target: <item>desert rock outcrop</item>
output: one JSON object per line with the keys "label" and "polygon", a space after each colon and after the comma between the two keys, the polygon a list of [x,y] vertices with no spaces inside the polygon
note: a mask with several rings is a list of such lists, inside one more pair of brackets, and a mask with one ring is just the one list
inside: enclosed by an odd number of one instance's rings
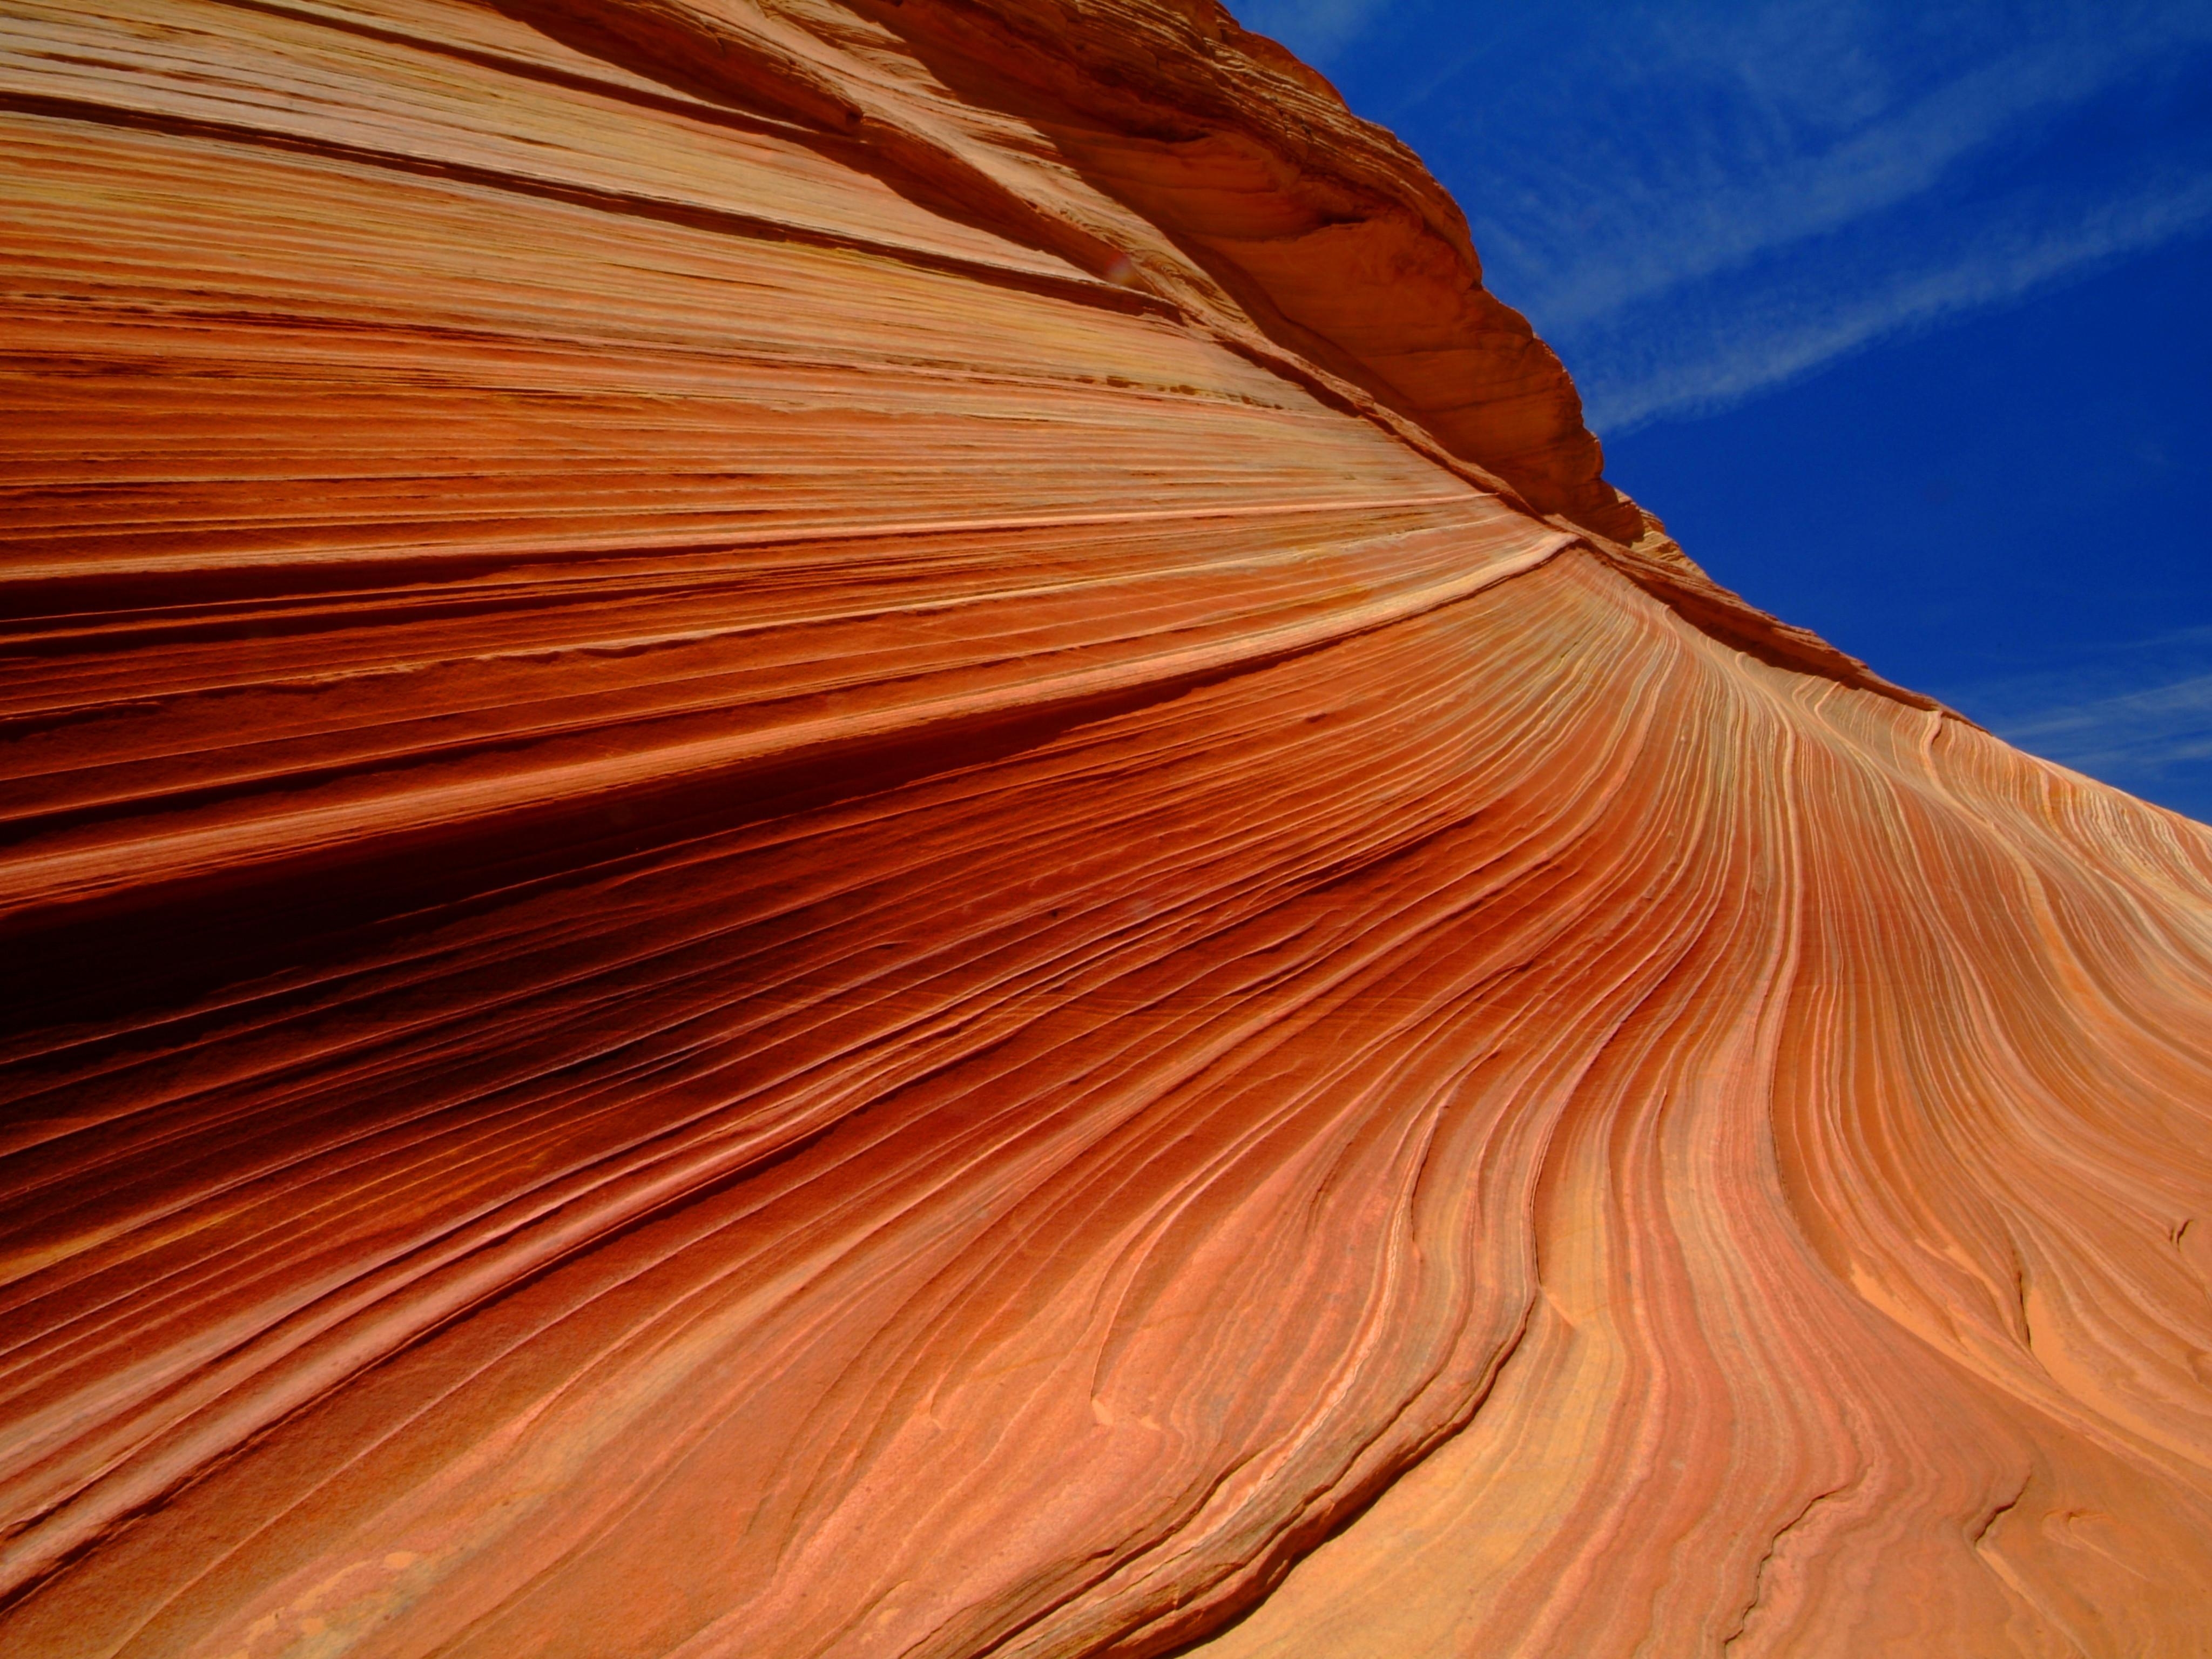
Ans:
{"label": "desert rock outcrop", "polygon": [[1610,486],[1557,359],[1484,289],[1462,217],[1411,155],[1203,0],[13,0],[0,10],[7,489],[0,621],[0,1652],[107,1659],[1151,1655],[2197,1655],[2212,1611],[2212,833],[2028,757],[1718,589]]}

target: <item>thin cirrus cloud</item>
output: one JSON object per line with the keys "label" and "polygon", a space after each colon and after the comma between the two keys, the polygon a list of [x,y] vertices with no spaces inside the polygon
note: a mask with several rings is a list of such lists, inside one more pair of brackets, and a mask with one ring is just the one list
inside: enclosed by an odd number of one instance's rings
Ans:
{"label": "thin cirrus cloud", "polygon": [[1328,57],[1355,39],[1386,9],[1387,0],[1255,0],[1231,8],[1244,26],[1285,42],[1312,61]]}
{"label": "thin cirrus cloud", "polygon": [[1526,311],[1577,374],[1593,427],[1606,435],[1744,400],[1887,336],[2008,301],[2212,222],[2212,132],[2183,120],[2184,143],[2129,143],[2114,134],[2187,100],[2212,70],[2212,9],[2194,0],[2076,0],[2043,4],[1895,3],[1895,0],[1680,0],[1605,9],[1539,1],[1506,12],[1445,0],[1249,0],[1239,15],[1321,62],[1363,111],[1413,141],[1468,210],[1492,289]]}
{"label": "thin cirrus cloud", "polygon": [[1661,418],[1709,412],[1740,403],[1881,339],[2013,301],[2212,223],[2212,173],[2147,179],[2112,200],[2081,204],[2061,216],[2015,202],[1973,225],[1972,246],[1943,258],[1879,249],[1871,254],[1822,241],[1774,260],[1738,294],[1713,283],[1670,292],[1654,302],[1628,303],[1570,335],[1592,425],[1617,435]]}
{"label": "thin cirrus cloud", "polygon": [[2202,671],[2212,647],[2212,629],[2197,628],[2090,654],[2059,672],[2024,677],[1972,688],[1967,699],[1991,728],[2008,741],[2065,765],[2154,798],[2179,792],[2193,797],[2212,777],[2212,675]]}

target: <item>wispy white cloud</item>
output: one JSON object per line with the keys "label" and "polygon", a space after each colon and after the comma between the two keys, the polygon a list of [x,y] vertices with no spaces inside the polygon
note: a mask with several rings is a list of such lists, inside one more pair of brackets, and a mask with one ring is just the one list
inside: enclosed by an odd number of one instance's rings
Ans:
{"label": "wispy white cloud", "polygon": [[1948,699],[2021,748],[2154,799],[2165,799],[2185,810],[2212,798],[2212,674],[2203,668],[2212,659],[2212,628],[2179,630],[2124,646],[2087,650],[2058,672],[2020,676],[1952,690]]}
{"label": "wispy white cloud", "polygon": [[2095,775],[2163,770],[2185,762],[2212,758],[2212,675],[2203,675],[2144,690],[2127,696],[2045,709],[2005,725],[2002,734],[2022,747]]}
{"label": "wispy white cloud", "polygon": [[2185,173],[2146,181],[2130,198],[2100,204],[2074,222],[1982,227],[1972,246],[1947,260],[1913,261],[1901,269],[1869,270],[1846,250],[1808,249],[1823,268],[1814,276],[1772,279],[1746,294],[1686,295],[1671,307],[1626,307],[1582,340],[1577,356],[1589,421],[1600,431],[1618,436],[1656,420],[1721,410],[1802,376],[1877,341],[2001,305],[2212,224],[2212,174]]}
{"label": "wispy white cloud", "polygon": [[1233,11],[1245,27],[1275,39],[1308,59],[1319,62],[1328,58],[1358,36],[1384,9],[1388,0],[1239,0]]}
{"label": "wispy white cloud", "polygon": [[1395,41],[1395,95],[1362,98],[1363,110],[1413,137],[1467,207],[1492,289],[1526,312],[1574,369],[1601,434],[1749,397],[1893,332],[2006,302],[2204,224],[2212,153],[2173,156],[2161,170],[2122,155],[2047,167],[2041,151],[2086,110],[2212,72],[2212,7],[2191,0],[1644,0],[1602,8],[1551,0],[1447,17],[1449,0],[1252,0],[1243,10],[1278,20],[1294,45],[1343,46],[1348,82]]}
{"label": "wispy white cloud", "polygon": [[[1936,187],[1960,161],[2154,66],[2176,51],[2212,46],[2212,10],[2198,6],[2075,8],[2004,41],[1983,38],[1988,7],[1925,7],[1908,23],[1893,6],[1778,0],[1743,13],[1671,6],[1614,36],[1600,52],[1620,82],[1605,91],[1643,106],[1589,143],[1560,143],[1542,134],[1498,172],[1518,173],[1510,200],[1482,201],[1482,220],[1513,247],[1553,327],[1569,327],[1887,213]],[[1595,246],[1577,206],[1602,201],[1604,229]],[[1635,64],[1617,61],[1632,46]]]}

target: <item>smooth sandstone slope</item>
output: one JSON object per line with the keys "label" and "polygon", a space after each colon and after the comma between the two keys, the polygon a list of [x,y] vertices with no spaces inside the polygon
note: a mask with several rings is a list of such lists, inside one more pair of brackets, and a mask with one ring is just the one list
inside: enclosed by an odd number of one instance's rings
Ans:
{"label": "smooth sandstone slope", "polygon": [[0,17],[6,356],[0,966],[0,1650],[11,1656],[1022,1655],[2198,1655],[2212,1611],[2212,833],[2021,754],[1717,590],[1609,488],[1559,365],[1480,285],[1462,219],[1409,155],[1203,0],[9,0]]}

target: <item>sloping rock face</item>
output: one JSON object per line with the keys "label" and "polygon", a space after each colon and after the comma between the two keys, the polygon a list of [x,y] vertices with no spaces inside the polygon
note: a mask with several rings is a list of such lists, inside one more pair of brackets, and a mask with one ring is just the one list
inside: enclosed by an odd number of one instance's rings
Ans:
{"label": "sloping rock face", "polygon": [[2200,1655],[2212,1613],[2212,834],[2010,749],[1717,589],[1608,486],[1559,363],[1481,285],[1461,216],[1404,150],[1203,0],[9,0],[0,29],[6,326],[0,1206],[0,1646],[9,1656],[647,1656],[1502,1655]]}

